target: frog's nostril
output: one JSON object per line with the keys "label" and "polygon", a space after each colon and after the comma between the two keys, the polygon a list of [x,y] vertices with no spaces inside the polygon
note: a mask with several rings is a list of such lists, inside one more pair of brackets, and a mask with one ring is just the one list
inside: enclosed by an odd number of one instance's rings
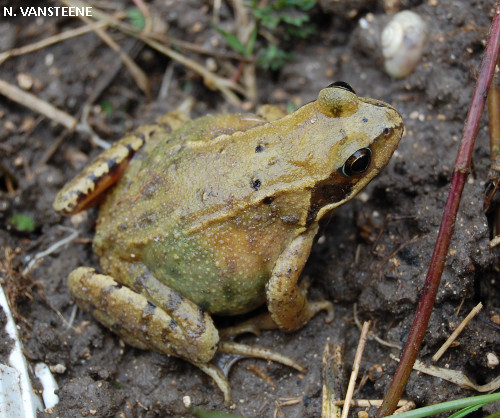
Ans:
{"label": "frog's nostril", "polygon": [[390,136],[392,133],[392,129],[390,128],[385,128],[383,131],[383,136],[386,137]]}

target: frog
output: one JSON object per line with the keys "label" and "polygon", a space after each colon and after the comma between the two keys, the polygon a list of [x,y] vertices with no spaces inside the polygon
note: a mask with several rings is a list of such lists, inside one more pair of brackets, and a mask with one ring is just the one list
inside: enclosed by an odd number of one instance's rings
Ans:
{"label": "frog", "polygon": [[[78,267],[68,275],[68,286],[78,305],[132,346],[186,359],[212,377],[222,392],[226,403],[230,402],[230,387],[227,377],[213,359],[218,352],[257,357],[279,362],[303,372],[304,368],[293,359],[268,349],[239,344],[233,338],[241,333],[275,329],[290,332],[300,329],[321,311],[326,311],[326,322],[333,320],[333,303],[327,300],[310,301],[307,296],[308,283],[299,280],[322,222],[338,207],[353,199],[388,163],[404,132],[403,116],[392,106],[379,100],[358,96],[348,83],[336,82],[321,90],[316,99],[287,115],[274,105],[264,105],[255,113],[232,113],[207,115],[193,120],[183,112],[173,111],[159,118],[156,123],[140,127],[104,152],[58,193],[53,206],[59,214],[70,215],[100,203],[93,245],[103,273],[91,267]],[[238,326],[218,330],[212,317],[247,314],[264,305],[268,310]]]}

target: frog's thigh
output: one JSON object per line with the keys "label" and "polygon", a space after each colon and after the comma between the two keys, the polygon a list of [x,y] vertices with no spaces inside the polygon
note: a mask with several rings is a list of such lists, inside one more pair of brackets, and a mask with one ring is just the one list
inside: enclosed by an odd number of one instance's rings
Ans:
{"label": "frog's thigh", "polygon": [[82,308],[92,313],[95,318],[113,331],[117,333],[129,344],[144,349],[150,349],[162,353],[182,357],[196,364],[208,363],[217,351],[218,333],[209,315],[201,311],[198,306],[167,287],[163,286],[161,297],[152,298],[155,304],[149,301],[145,296],[117,283],[111,276],[96,273],[94,269],[86,267],[80,267],[69,274],[68,283],[70,291]]}
{"label": "frog's thigh", "polygon": [[310,253],[314,238],[318,230],[318,226],[316,225],[294,239],[291,243],[283,252],[278,259],[272,273],[271,277],[266,286],[266,294],[268,309],[273,320],[275,321],[279,328],[285,331],[292,331],[298,329],[306,323],[317,313],[321,310],[328,310],[328,315],[327,320],[333,319],[333,305],[330,301],[309,302],[304,291],[299,287],[298,282],[299,277]]}

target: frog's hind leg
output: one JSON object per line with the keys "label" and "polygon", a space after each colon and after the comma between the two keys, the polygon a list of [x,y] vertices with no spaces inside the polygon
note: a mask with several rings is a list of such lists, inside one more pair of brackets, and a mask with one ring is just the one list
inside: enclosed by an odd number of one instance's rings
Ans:
{"label": "frog's hind leg", "polygon": [[143,349],[147,348],[162,353],[185,358],[195,363],[208,363],[216,353],[219,336],[211,317],[192,302],[165,286],[158,292],[153,282],[147,282],[151,287],[152,297],[148,297],[116,282],[111,276],[99,274],[92,268],[79,267],[68,276],[68,287],[80,306],[87,311],[91,312],[96,319],[121,336],[127,343]]}
{"label": "frog's hind leg", "polygon": [[[97,273],[93,268],[81,267],[69,274],[68,285],[72,294],[81,308],[91,313],[98,321],[117,334],[128,344],[143,349],[150,349],[168,355],[184,358],[212,377],[223,393],[226,404],[230,403],[230,387],[227,379],[218,367],[210,363],[217,349],[218,333],[210,316],[202,311],[194,304],[166,286],[158,292],[158,288],[153,281],[148,281],[145,285],[151,286],[152,298],[158,305],[151,302],[142,294],[118,283],[110,276]],[[168,312],[163,308],[168,308]]]}
{"label": "frog's hind leg", "polygon": [[159,118],[157,125],[147,125],[140,127],[131,135],[125,137],[103,152],[89,165],[63,188],[57,195],[53,204],[54,210],[63,215],[72,215],[88,208],[99,202],[103,192],[116,183],[137,151],[141,149],[145,144],[161,130],[165,135],[181,126],[189,120],[189,116],[181,111],[173,111]]}

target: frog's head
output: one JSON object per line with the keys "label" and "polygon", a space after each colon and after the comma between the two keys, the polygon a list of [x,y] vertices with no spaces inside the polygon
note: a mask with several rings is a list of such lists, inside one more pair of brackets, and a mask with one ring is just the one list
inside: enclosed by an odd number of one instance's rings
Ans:
{"label": "frog's head", "polygon": [[318,98],[314,103],[320,123],[322,140],[316,142],[317,150],[323,156],[319,165],[323,171],[313,189],[308,220],[310,222],[319,220],[324,214],[350,200],[361,190],[386,166],[397,147],[402,136],[404,128],[402,117],[396,109],[388,104],[374,99],[358,97],[348,83],[335,83],[320,91]]}

